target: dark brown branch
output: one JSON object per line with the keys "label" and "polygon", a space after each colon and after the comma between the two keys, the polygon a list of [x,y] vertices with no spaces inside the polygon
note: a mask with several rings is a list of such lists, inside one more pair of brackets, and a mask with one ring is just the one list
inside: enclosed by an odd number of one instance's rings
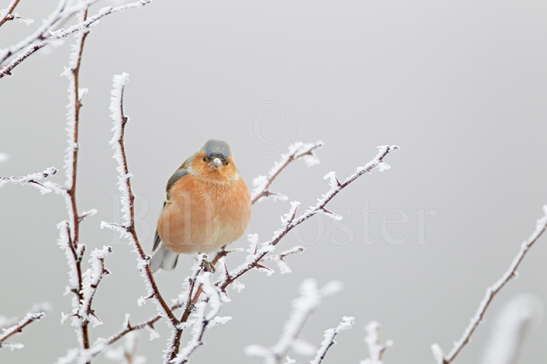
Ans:
{"label": "dark brown branch", "polygon": [[60,9],[55,15],[52,22],[45,27],[43,32],[36,34],[35,38],[26,43],[26,45],[20,48],[12,50],[8,50],[0,59],[0,78],[11,75],[14,68],[41,49],[49,45],[52,41],[60,39],[65,39],[75,34],[86,32],[100,20],[109,15],[114,14],[129,9],[147,5],[151,3],[151,0],[140,0],[133,3],[123,5],[116,7],[108,7],[104,8],[98,13],[88,18],[84,21],[63,29],[56,29],[56,26],[69,20],[75,12],[64,13],[64,9]]}
{"label": "dark brown branch", "polygon": [[301,149],[297,148],[288,154],[283,156],[281,161],[275,166],[266,178],[266,180],[263,185],[253,192],[252,203],[254,204],[264,198],[275,194],[269,190],[271,185],[279,175],[284,170],[292,163],[298,160],[307,156],[313,156],[315,150],[321,148],[324,144],[321,142],[317,142],[312,144],[306,145]]}
{"label": "dark brown branch", "polygon": [[[293,229],[317,214],[323,212],[330,201],[339,194],[342,190],[348,186],[358,178],[370,172],[383,163],[384,159],[392,152],[399,148],[396,146],[384,146],[373,160],[340,183],[329,191],[316,205],[310,208],[298,218],[295,217],[296,207],[291,213],[284,227],[276,233],[272,240],[264,245],[275,246]],[[267,249],[256,255],[252,262],[246,266],[231,274],[230,279],[217,283],[222,290],[226,290],[229,285],[249,271],[253,269],[260,268],[262,260],[272,251]]]}
{"label": "dark brown branch", "polygon": [[[84,312],[81,306],[84,300],[83,288],[83,278],[82,259],[85,252],[85,246],[80,246],[80,218],[77,201],[78,164],[79,152],[79,137],[80,113],[82,105],[80,91],[80,73],[83,51],[88,33],[84,31],[78,41],[74,63],[70,65],[72,94],[73,98],[71,102],[73,119],[71,122],[73,127],[69,129],[71,133],[70,137],[69,164],[70,166],[67,171],[70,176],[70,182],[66,189],[66,198],[68,201],[70,212],[69,216],[71,220],[67,226],[68,243],[76,274],[77,286],[72,292],[75,294],[80,308],[75,314],[80,315]],[[89,321],[80,316],[80,325],[82,349],[87,351],[90,347],[89,328]],[[82,21],[86,20],[88,16],[88,10],[87,8],[82,11]]]}
{"label": "dark brown branch", "polygon": [[[85,324],[89,324],[89,316],[97,317],[94,309],[93,308],[93,302],[98,289],[105,276],[109,275],[110,271],[106,268],[105,261],[105,256],[112,252],[112,247],[106,246],[101,250],[95,250],[92,254],[92,258],[94,261],[91,265],[97,265],[88,272],[89,276],[89,281],[88,294],[84,296],[84,301],[80,304],[82,305],[81,314],[85,315],[83,321]],[[96,277],[92,275],[96,273]]]}
{"label": "dark brown branch", "polygon": [[2,344],[7,340],[13,336],[22,332],[24,328],[25,328],[32,323],[39,320],[45,316],[45,312],[38,312],[34,313],[29,313],[20,321],[12,327],[5,330],[0,336],[0,348],[2,348]]}
{"label": "dark brown branch", "polygon": [[5,23],[14,19],[15,17],[14,13],[15,9],[18,5],[20,1],[21,0],[13,0],[11,4],[4,15],[0,20],[0,28]]}
{"label": "dark brown branch", "polygon": [[[123,227],[129,235],[140,259],[144,263],[142,267],[145,278],[151,288],[153,297],[155,298],[172,325],[172,326],[177,327],[179,323],[173,312],[161,294],[156,282],[149,264],[150,259],[145,252],[143,248],[136,230],[135,217],[135,200],[129,171],[127,155],[125,147],[125,129],[129,118],[124,114],[124,100],[125,84],[123,83],[119,86],[121,87],[119,100],[113,100],[113,103],[117,101],[120,115],[120,120],[114,120],[115,123],[119,123],[119,134],[114,142],[116,143],[120,156],[120,183],[125,184],[125,192],[126,196],[122,196],[127,199],[127,205],[128,219],[127,226]],[[114,104],[110,106],[116,108]]]}
{"label": "dark brown branch", "polygon": [[526,241],[522,244],[521,248],[513,260],[509,267],[503,274],[500,279],[487,289],[486,293],[470,323],[458,341],[456,341],[450,353],[445,356],[442,351],[439,345],[435,344],[431,347],[438,363],[441,364],[449,364],[453,362],[468,343],[480,324],[483,320],[489,307],[497,295],[506,285],[511,280],[517,275],[517,271],[527,254],[533,246],[541,237],[547,229],[547,205],[544,208],[544,215],[537,223],[536,229]]}

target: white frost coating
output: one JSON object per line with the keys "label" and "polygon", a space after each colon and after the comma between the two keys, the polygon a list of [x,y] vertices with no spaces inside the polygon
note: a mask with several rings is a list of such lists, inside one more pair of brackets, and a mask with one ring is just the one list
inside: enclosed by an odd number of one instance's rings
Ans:
{"label": "white frost coating", "polygon": [[92,310],[91,303],[92,305],[92,300],[102,279],[108,272],[104,266],[104,260],[108,254],[112,253],[112,248],[109,246],[104,246],[100,249],[96,249],[92,252],[89,260],[90,266],[83,274],[82,302],[79,306],[79,319],[83,321],[87,320],[95,327],[101,325],[102,323],[97,317],[91,314]]}
{"label": "white frost coating", "polygon": [[[65,254],[68,267],[68,282],[67,293],[78,289],[78,280],[76,264],[71,251],[68,233],[70,226],[68,221],[64,220],[57,225],[59,231],[58,246]],[[77,317],[80,310],[80,303],[76,295],[73,295],[71,303],[72,311],[70,315],[72,324],[75,327],[79,326],[80,321]],[[81,339],[81,333],[79,329],[74,330],[77,334],[79,339]]]}
{"label": "white frost coating", "polygon": [[23,318],[13,325],[9,327],[3,329],[0,333],[0,347],[6,347],[12,350],[17,350],[23,348],[23,345],[18,343],[5,343],[4,341],[9,339],[12,336],[16,334],[21,332],[25,327],[33,322],[41,319],[45,316],[45,312],[28,312]]}
{"label": "white frost coating", "polygon": [[331,282],[319,289],[316,281],[309,279],[303,282],[300,287],[300,296],[293,301],[293,309],[290,317],[284,326],[282,334],[278,341],[273,347],[269,348],[257,345],[248,346],[245,350],[246,355],[262,357],[265,364],[280,364],[288,354],[291,349],[303,354],[313,354],[315,351],[312,346],[299,338],[300,333],[311,315],[321,303],[324,298],[335,293],[341,286],[338,282]]}
{"label": "white frost coating", "polygon": [[361,361],[361,364],[382,364],[382,358],[385,350],[393,345],[393,342],[390,340],[386,341],[383,345],[380,341],[380,323],[373,321],[368,324],[366,328],[367,333],[365,338],[365,342],[367,345],[369,354],[369,358],[365,360]]}
{"label": "white frost coating", "polygon": [[303,159],[307,166],[310,167],[319,164],[319,159],[315,156],[314,151],[323,146],[322,140],[314,143],[308,143],[296,142],[289,147],[288,153],[282,155],[279,161],[275,162],[274,165],[266,176],[258,176],[253,181],[252,200],[266,198],[270,198],[278,200],[287,200],[287,196],[269,191],[269,187],[278,174],[292,162],[298,159]]}
{"label": "white frost coating", "polygon": [[245,289],[245,285],[239,280],[235,280],[231,285],[232,289],[238,293],[240,293]]}
{"label": "white frost coating", "polygon": [[131,332],[127,334],[126,333],[123,344],[113,349],[108,350],[105,355],[109,360],[117,362],[123,364],[144,364],[147,360],[142,356],[136,355],[137,347],[136,342],[137,344],[138,332]]}
{"label": "white frost coating", "polygon": [[0,316],[0,328],[13,325],[16,321],[17,323],[17,319],[12,317],[13,318],[9,318],[4,316]]}
{"label": "white frost coating", "polygon": [[10,156],[6,153],[4,153],[0,152],[0,163],[5,162],[8,160],[9,160]]}
{"label": "white frost coating", "polygon": [[253,234],[248,234],[249,247],[247,251],[248,253],[253,255],[256,254],[257,250],[258,243],[259,239],[259,235],[255,233],[251,233]]}
{"label": "white frost coating", "polygon": [[328,181],[329,186],[332,188],[336,188],[338,187],[340,183],[336,175],[336,173],[335,171],[331,171],[326,174],[325,175],[323,178]]}
{"label": "white frost coating", "polygon": [[72,363],[78,358],[80,351],[79,349],[70,349],[64,356],[58,359],[55,363],[56,364],[68,364]]}
{"label": "white frost coating", "polygon": [[291,347],[294,353],[304,356],[311,356],[317,351],[317,347],[314,346],[314,345],[307,341],[302,339],[297,339],[292,343]]}
{"label": "white frost coating", "polygon": [[[293,203],[288,213],[283,216],[281,228],[275,231],[271,239],[261,244],[261,248],[254,254],[249,254],[246,258],[245,262],[230,271],[230,277],[239,277],[249,270],[256,268],[260,269],[262,265],[260,263],[265,256],[274,251],[277,244],[284,236],[294,228],[313,216],[319,213],[324,213],[332,215],[337,218],[336,214],[326,209],[326,205],[344,188],[361,176],[376,169],[388,154],[399,149],[396,145],[378,146],[378,152],[374,158],[362,167],[358,167],[354,173],[335,186],[331,186],[329,190],[320,197],[315,204],[311,206],[303,213],[296,218],[296,210],[297,204]],[[223,285],[223,282],[218,283]]]}
{"label": "white frost coating", "polygon": [[344,316],[338,326],[334,328],[328,329],[325,331],[323,340],[314,358],[310,362],[310,364],[320,364],[323,360],[327,352],[336,342],[336,337],[340,332],[351,328],[355,320],[354,317]]}
{"label": "white frost coating", "polygon": [[538,321],[543,310],[542,302],[537,297],[528,295],[522,295],[511,300],[504,308],[497,320],[492,330],[492,334],[481,364],[513,364],[518,362],[519,355],[527,335],[534,323]]}
{"label": "white frost coating", "polygon": [[44,171],[32,173],[24,176],[17,177],[13,176],[9,177],[0,177],[0,187],[7,183],[22,185],[29,185],[36,188],[43,194],[53,192],[57,192],[59,189],[57,185],[53,183],[46,181],[46,179],[54,175],[58,172],[56,168],[51,167],[44,170]]}
{"label": "white frost coating", "polygon": [[281,274],[287,274],[292,272],[292,270],[285,260],[288,256],[304,252],[304,247],[300,246],[296,246],[292,248],[287,250],[282,253],[273,256],[268,259],[275,261],[278,266],[279,270]]}
{"label": "white frost coating", "polygon": [[547,229],[547,206],[543,206],[543,211],[544,215],[536,221],[536,227],[534,231],[527,240],[522,243],[519,251],[511,263],[509,267],[493,285],[487,288],[485,295],[469,324],[464,331],[462,335],[454,344],[452,349],[446,356],[440,357],[438,354],[443,352],[438,344],[434,344],[432,348],[435,357],[438,364],[447,364],[453,361],[467,343],[481,322],[492,301],[500,290],[513,278],[517,275],[517,271],[532,246],[537,242]]}
{"label": "white frost coating", "polygon": [[6,343],[8,344],[4,344],[2,347],[8,348],[10,351],[21,350],[25,347],[24,346],[22,343]]}
{"label": "white frost coating", "polygon": [[96,209],[92,209],[85,211],[81,213],[80,214],[80,218],[83,219],[88,217],[95,216],[98,212],[98,210]]}
{"label": "white frost coating", "polygon": [[55,46],[64,39],[74,35],[89,31],[90,28],[98,24],[101,19],[109,15],[129,9],[141,7],[149,4],[152,0],[141,0],[131,3],[124,4],[116,7],[109,6],[101,9],[96,14],[91,16],[86,20],[64,28],[63,27],[74,15],[82,12],[82,10],[98,2],[100,0],[93,0],[70,2],[66,0],[61,0],[57,8],[43,23],[40,27],[29,36],[18,43],[0,53],[0,72],[0,77],[7,75],[17,64],[36,51],[48,46]]}
{"label": "white frost coating", "polygon": [[281,221],[283,226],[286,226],[292,222],[296,214],[298,207],[302,204],[298,201],[291,201],[290,203],[290,207],[289,211],[281,216]]}
{"label": "white frost coating", "polygon": [[388,164],[384,162],[383,162],[379,164],[378,167],[379,172],[383,172],[388,170],[391,169],[391,166]]}
{"label": "white frost coating", "polygon": [[[205,330],[209,327],[225,324],[231,320],[231,317],[219,317],[218,314],[223,303],[220,290],[216,285],[211,282],[211,272],[202,271],[196,278],[195,276],[197,286],[202,285],[204,294],[206,297],[201,299],[196,305],[195,309],[185,327],[191,326],[192,336],[188,343],[182,348],[174,360],[171,361],[172,364],[183,364],[188,362],[190,356],[197,348],[203,344],[202,340]],[[196,266],[202,262],[206,256],[200,254],[196,260]]]}
{"label": "white frost coating", "polygon": [[435,362],[441,364],[444,362],[444,353],[442,349],[439,344],[432,344],[431,347],[432,352]]}
{"label": "white frost coating", "polygon": [[118,188],[120,192],[121,200],[121,217],[123,226],[129,226],[130,222],[130,208],[129,193],[127,189],[126,179],[131,177],[127,176],[124,169],[122,152],[118,142],[121,137],[122,129],[122,120],[123,116],[121,110],[122,95],[123,89],[126,85],[129,79],[129,75],[126,72],[113,77],[110,105],[109,108],[113,122],[112,133],[112,138],[110,142],[114,151],[113,158],[117,162],[118,180]]}

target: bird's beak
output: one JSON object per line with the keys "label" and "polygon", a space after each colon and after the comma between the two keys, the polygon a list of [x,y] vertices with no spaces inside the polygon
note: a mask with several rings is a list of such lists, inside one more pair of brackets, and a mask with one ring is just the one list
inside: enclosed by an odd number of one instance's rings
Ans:
{"label": "bird's beak", "polygon": [[211,161],[214,168],[219,168],[222,164],[223,166],[223,163],[221,159],[217,157],[216,157]]}

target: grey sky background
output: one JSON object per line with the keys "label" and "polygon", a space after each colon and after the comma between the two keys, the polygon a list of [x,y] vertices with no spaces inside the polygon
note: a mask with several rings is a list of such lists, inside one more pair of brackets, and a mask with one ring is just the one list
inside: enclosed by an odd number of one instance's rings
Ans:
{"label": "grey sky background", "polygon": [[[342,315],[357,315],[356,328],[342,334],[325,363],[355,363],[366,357],[363,326],[372,319],[382,322],[384,335],[396,342],[386,355],[386,363],[433,363],[429,345],[438,341],[447,351],[467,324],[487,288],[503,273],[524,240],[533,230],[547,198],[546,185],[547,5],[544,1],[403,1],[306,1],[302,0],[156,1],[150,6],[107,18],[90,34],[82,68],[82,87],[89,88],[81,118],[80,209],[98,208],[99,214],[83,223],[83,239],[91,248],[111,244],[115,251],[108,263],[112,272],[97,296],[97,313],[106,324],[92,331],[92,337],[107,336],[120,326],[127,311],[135,322],[151,315],[154,306],[136,307],[144,288],[128,244],[98,227],[101,220],[117,220],[119,206],[110,146],[109,95],[112,75],[126,70],[131,76],[126,105],[131,119],[126,140],[137,197],[138,229],[149,250],[166,183],[176,166],[211,137],[229,141],[241,172],[248,182],[267,171],[292,142],[323,140],[327,146],[318,153],[322,164],[309,169],[302,163],[294,164],[273,187],[308,206],[328,187],[321,176],[334,169],[343,177],[373,157],[379,144],[399,144],[402,148],[388,160],[393,169],[360,179],[330,206],[345,217],[340,223],[320,215],[287,237],[282,246],[305,245],[306,254],[289,259],[294,274],[268,277],[258,271],[244,278],[247,288],[225,307],[225,314],[234,316],[232,323],[209,331],[206,345],[194,356],[193,363],[258,363],[242,353],[247,344],[273,344],[278,337],[302,279],[314,276],[321,284],[333,279],[344,281],[345,290],[324,303],[304,331],[304,338],[319,344],[324,329],[334,326]],[[70,298],[62,295],[66,284],[66,260],[56,244],[56,223],[65,218],[64,203],[58,195],[43,196],[28,187],[7,185],[0,189],[2,243],[0,247],[0,315],[21,316],[34,302],[49,301],[54,308],[47,318],[13,340],[25,343],[25,351],[1,353],[3,363],[52,363],[76,343],[70,325],[59,326],[61,312],[69,312]],[[0,175],[18,175],[52,166],[62,167],[65,138],[66,79],[59,76],[67,62],[68,44],[33,57],[0,82],[0,151],[12,155],[10,160],[0,165]],[[502,292],[471,344],[463,352],[458,363],[479,363],[496,315],[511,298],[527,292],[546,302],[547,242],[544,238],[525,261],[519,276]],[[288,203],[266,201],[255,206],[249,231],[269,239]],[[544,362],[547,325],[544,321],[533,328],[521,363]],[[176,295],[191,261],[186,256],[180,269],[157,277],[167,298]],[[38,19],[53,9],[56,1],[22,1],[18,12]],[[143,335],[141,349],[152,364],[157,362],[169,333],[160,323],[161,338],[149,344]],[[0,31],[0,47],[5,47],[33,30],[23,25],[8,24]],[[243,258],[235,255],[230,261],[234,265]],[[245,247],[245,239],[233,246]]]}

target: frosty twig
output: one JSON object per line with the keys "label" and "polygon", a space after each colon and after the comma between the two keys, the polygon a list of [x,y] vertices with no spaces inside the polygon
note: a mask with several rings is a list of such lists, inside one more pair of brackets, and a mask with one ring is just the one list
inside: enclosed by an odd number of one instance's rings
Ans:
{"label": "frosty twig", "polygon": [[327,353],[334,344],[335,346],[337,336],[341,331],[346,330],[352,327],[355,318],[346,316],[342,318],[340,323],[334,328],[327,329],[324,334],[324,338],[317,352],[314,357],[310,362],[310,364],[321,364],[326,356]]}
{"label": "frosty twig", "polygon": [[348,186],[358,178],[384,164],[384,159],[392,152],[398,149],[398,146],[391,146],[387,145],[379,147],[379,151],[375,157],[369,162],[365,166],[357,168],[356,172],[351,175],[341,182],[335,177],[331,181],[330,190],[318,199],[317,203],[308,208],[304,213],[297,217],[296,213],[299,206],[299,202],[293,202],[290,209],[283,219],[284,221],[283,226],[279,230],[275,232],[273,238],[263,243],[261,247],[255,253],[248,256],[248,261],[239,267],[230,272],[230,278],[218,283],[222,290],[224,290],[237,279],[252,269],[259,269],[263,267],[261,263],[266,256],[275,249],[276,245],[293,229],[317,214],[322,213],[331,216],[335,215],[331,211],[327,210],[328,203],[338,195],[342,190]]}
{"label": "frosty twig", "polygon": [[540,299],[534,296],[528,295],[519,295],[507,303],[497,318],[494,326],[492,327],[489,342],[486,347],[481,364],[517,364],[527,337],[532,328],[541,316],[542,308],[542,303]]}
{"label": "frosty twig", "polygon": [[373,321],[368,324],[366,328],[367,335],[366,333],[365,341],[367,345],[369,354],[369,358],[361,362],[361,364],[382,364],[383,356],[385,352],[389,347],[393,345],[393,341],[389,340],[384,343],[380,343],[380,323]]}
{"label": "frosty twig", "polygon": [[460,338],[455,343],[451,351],[446,356],[442,351],[441,347],[437,344],[432,345],[432,350],[435,358],[438,364],[448,364],[454,361],[461,351],[469,342],[472,336],[482,321],[488,309],[496,296],[505,286],[505,285],[517,275],[517,271],[527,254],[535,243],[537,242],[547,229],[547,206],[544,206],[544,216],[540,218],[537,222],[535,231],[531,235],[522,245],[519,251],[508,268],[498,280],[491,286],[487,290],[485,295],[472,319]]}
{"label": "frosty twig", "polygon": [[114,133],[111,143],[114,150],[114,158],[118,164],[117,168],[119,175],[118,180],[118,184],[121,194],[122,224],[121,226],[113,224],[103,223],[102,226],[108,228],[121,232],[124,237],[128,238],[138,254],[138,267],[142,274],[146,282],[149,293],[149,298],[154,298],[157,302],[162,313],[166,315],[172,325],[176,327],[179,323],[173,312],[161,294],[158,287],[149,264],[149,258],[145,252],[139,239],[136,228],[135,219],[135,197],[133,192],[129,170],[124,138],[126,125],[129,120],[124,111],[124,93],[126,84],[128,80],[128,74],[124,73],[119,75],[114,75],[110,109],[113,122],[113,127]]}
{"label": "frosty twig", "polygon": [[13,336],[22,332],[24,328],[25,328],[32,323],[39,320],[45,316],[45,312],[30,312],[26,316],[13,326],[3,330],[3,331],[0,335],[0,349],[1,349],[5,341]]}
{"label": "frosty twig", "polygon": [[0,19],[0,27],[6,23],[6,22],[14,19],[15,18],[14,13],[15,9],[18,5],[20,1],[21,0],[13,0],[6,10],[5,11],[5,12]]}
{"label": "frosty twig", "polygon": [[253,182],[254,188],[252,195],[252,202],[253,204],[264,198],[275,196],[279,198],[286,199],[285,196],[273,192],[269,189],[271,185],[281,172],[293,162],[300,159],[304,159],[308,165],[313,165],[318,163],[318,161],[314,154],[314,150],[321,148],[324,144],[320,141],[317,142],[306,144],[298,142],[289,147],[289,153],[282,155],[281,160],[275,163],[267,176],[260,176],[255,178]]}
{"label": "frosty twig", "polygon": [[67,0],[60,0],[59,4],[55,10],[38,30],[28,37],[15,45],[7,49],[4,54],[0,54],[0,78],[11,75],[12,70],[29,57],[41,49],[49,45],[54,41],[64,39],[76,34],[89,31],[89,29],[105,17],[122,11],[147,5],[151,3],[151,0],[140,0],[135,2],[114,7],[110,6],[103,8],[97,13],[78,23],[62,29],[62,25],[79,13],[98,1],[99,0],[86,0],[76,5],[70,6],[67,5]]}
{"label": "frosty twig", "polygon": [[308,321],[310,317],[321,303],[323,298],[336,293],[341,289],[341,283],[333,281],[321,288],[317,287],[317,283],[311,279],[303,282],[300,288],[301,294],[297,299],[293,301],[293,310],[289,319],[284,326],[283,332],[277,343],[273,347],[269,348],[257,345],[248,346],[245,351],[247,355],[262,357],[265,364],[281,364],[287,360],[290,349],[300,352],[305,351],[311,347],[311,344],[303,341],[299,337],[305,325]]}
{"label": "frosty twig", "polygon": [[[65,165],[66,183],[63,192],[66,202],[68,219],[59,225],[61,231],[60,246],[65,252],[69,266],[69,287],[74,296],[72,303],[72,310],[73,324],[79,332],[79,341],[84,351],[90,348],[89,323],[87,312],[92,308],[83,309],[84,295],[84,274],[82,266],[82,261],[87,247],[80,243],[80,224],[82,220],[79,213],[77,201],[79,142],[80,113],[82,105],[81,98],[82,98],[79,79],[82,56],[85,44],[87,33],[83,33],[77,41],[71,54],[69,62],[70,73],[69,78],[67,113],[67,130],[68,144],[66,152]],[[81,13],[82,20],[87,19],[88,9],[84,8]]]}
{"label": "frosty twig", "polygon": [[6,183],[19,184],[28,184],[37,188],[43,193],[47,193],[52,191],[56,185],[46,183],[45,180],[51,176],[55,175],[58,172],[56,168],[50,167],[41,172],[32,173],[28,175],[19,177],[9,176],[11,177],[0,177],[0,187]]}

